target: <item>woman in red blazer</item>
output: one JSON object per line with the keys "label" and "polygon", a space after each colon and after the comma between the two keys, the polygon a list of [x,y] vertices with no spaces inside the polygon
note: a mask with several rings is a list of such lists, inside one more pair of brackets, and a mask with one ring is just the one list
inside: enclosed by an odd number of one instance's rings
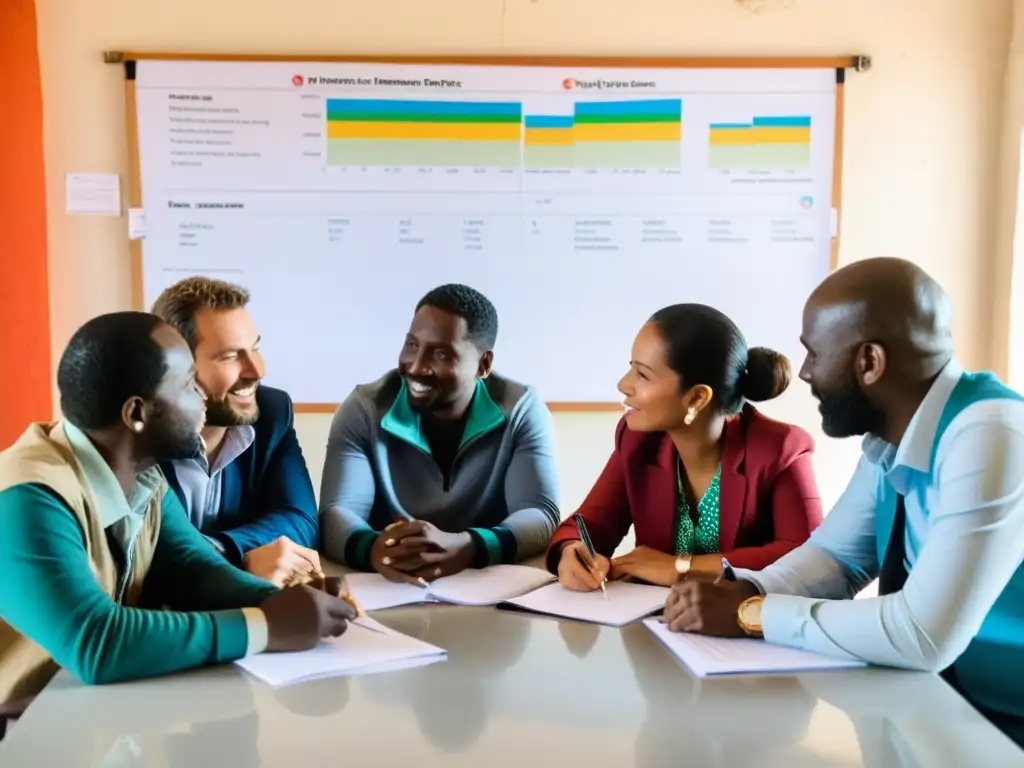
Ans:
{"label": "woman in red blazer", "polygon": [[[759,570],[806,541],[822,519],[821,503],[812,468],[813,439],[802,428],[768,419],[745,401],[765,401],[781,395],[790,382],[790,366],[786,356],[765,348],[748,349],[742,333],[727,315],[701,304],[679,304],[658,311],[640,331],[634,342],[629,370],[618,385],[625,398],[626,415],[617,427],[614,453],[578,512],[584,519],[598,557],[592,563],[571,517],[554,530],[546,562],[567,589],[595,590],[603,578],[629,577],[654,584],[671,585],[676,578],[675,561],[679,554],[690,558],[692,573],[720,574],[723,556],[733,566]],[[609,560],[632,524],[635,529],[636,549],[623,556]]]}

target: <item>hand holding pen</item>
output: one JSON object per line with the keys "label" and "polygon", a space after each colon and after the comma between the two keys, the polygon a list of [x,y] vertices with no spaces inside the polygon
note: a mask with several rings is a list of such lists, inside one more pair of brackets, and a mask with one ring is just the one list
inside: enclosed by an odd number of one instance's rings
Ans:
{"label": "hand holding pen", "polygon": [[607,600],[606,584],[611,567],[609,559],[597,553],[593,546],[582,518],[577,515],[575,520],[581,540],[569,542],[562,549],[558,566],[558,580],[565,588],[577,591],[591,591],[600,589]]}

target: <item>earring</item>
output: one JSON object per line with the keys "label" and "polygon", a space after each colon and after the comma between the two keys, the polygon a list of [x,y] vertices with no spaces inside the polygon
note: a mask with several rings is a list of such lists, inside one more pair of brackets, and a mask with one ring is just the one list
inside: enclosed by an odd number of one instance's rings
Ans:
{"label": "earring", "polygon": [[684,424],[691,425],[695,419],[696,415],[696,409],[692,406],[687,409],[684,419]]}
{"label": "earring", "polygon": [[135,432],[141,432],[144,427],[144,426],[143,422],[139,421],[137,421],[133,423],[133,428]]}

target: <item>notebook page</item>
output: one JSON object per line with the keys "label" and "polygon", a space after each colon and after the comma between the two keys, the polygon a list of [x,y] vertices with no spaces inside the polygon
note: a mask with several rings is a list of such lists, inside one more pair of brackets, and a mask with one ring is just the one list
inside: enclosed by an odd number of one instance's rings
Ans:
{"label": "notebook page", "polygon": [[307,651],[287,653],[264,653],[237,660],[236,665],[273,687],[277,687],[325,677],[364,674],[438,661],[446,657],[446,652],[442,649],[385,627],[366,617],[350,624],[342,637],[322,640],[317,646]]}
{"label": "notebook page", "polygon": [[378,573],[349,573],[345,578],[348,586],[352,593],[366,611],[371,611],[426,602],[430,599],[424,587],[402,582],[391,582]]}
{"label": "notebook page", "polygon": [[499,564],[480,569],[468,569],[454,575],[441,578],[430,584],[429,594],[438,601],[454,604],[470,606],[494,605],[506,599],[523,595],[555,580],[554,576],[545,570],[528,566],[505,564]]}
{"label": "notebook page", "polygon": [[671,632],[665,624],[655,619],[646,619],[644,624],[668,649],[679,660],[696,676],[701,677],[712,675],[789,673],[860,668],[867,666],[864,662],[834,658],[811,652],[770,644],[761,639],[749,638],[720,638],[684,633]]}
{"label": "notebook page", "polygon": [[610,582],[606,585],[608,597],[607,601],[600,590],[589,592],[576,592],[565,588],[557,582],[504,602],[510,605],[535,612],[612,626],[623,626],[642,617],[660,611],[663,607],[670,590],[664,587],[622,582]]}

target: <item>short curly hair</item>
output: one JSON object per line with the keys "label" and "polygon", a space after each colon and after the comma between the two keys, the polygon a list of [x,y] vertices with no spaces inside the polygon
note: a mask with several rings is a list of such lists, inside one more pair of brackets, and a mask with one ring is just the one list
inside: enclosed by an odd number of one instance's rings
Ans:
{"label": "short curly hair", "polygon": [[190,348],[194,353],[198,342],[195,327],[195,318],[199,311],[204,309],[221,310],[244,308],[250,302],[250,295],[247,289],[224,281],[202,276],[194,276],[182,280],[164,290],[156,300],[151,311],[177,330],[184,337]]}
{"label": "short curly hair", "polygon": [[164,323],[151,313],[127,311],[100,315],[86,322],[71,338],[60,359],[57,371],[61,413],[68,421],[84,431],[108,428],[118,422],[124,404],[133,397],[152,399],[166,372],[165,352],[153,338],[154,331]]}
{"label": "short curly hair", "polygon": [[492,350],[496,342],[498,327],[498,315],[492,302],[479,292],[469,286],[458,284],[446,284],[431,290],[417,304],[416,311],[426,306],[438,309],[463,318],[467,325],[467,336],[480,353]]}

